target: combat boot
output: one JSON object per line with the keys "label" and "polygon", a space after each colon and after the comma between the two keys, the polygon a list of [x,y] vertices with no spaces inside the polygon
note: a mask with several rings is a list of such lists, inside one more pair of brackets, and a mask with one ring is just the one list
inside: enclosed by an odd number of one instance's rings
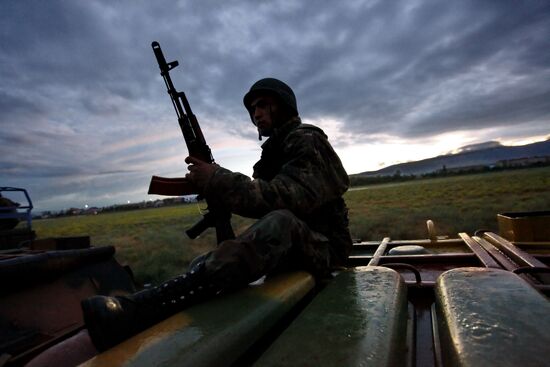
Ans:
{"label": "combat boot", "polygon": [[205,272],[204,259],[198,262],[192,265],[191,270],[158,286],[138,292],[129,296],[94,296],[81,302],[85,323],[92,341],[99,351],[104,351],[181,310],[216,294],[220,290],[208,281]]}

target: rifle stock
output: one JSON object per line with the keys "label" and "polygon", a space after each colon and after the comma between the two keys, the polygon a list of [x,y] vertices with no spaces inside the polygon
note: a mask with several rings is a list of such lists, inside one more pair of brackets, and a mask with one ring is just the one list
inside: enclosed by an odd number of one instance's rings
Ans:
{"label": "rifle stock", "polygon": [[[184,138],[190,156],[194,157],[208,163],[215,163],[210,149],[205,140],[201,129],[196,117],[193,113],[184,92],[180,92],[176,90],[170,77],[169,71],[179,65],[177,61],[167,63],[158,42],[152,42],[152,47],[155,55],[163,78],[179,121],[178,122]],[[229,211],[216,208],[208,208],[209,211],[204,215],[203,219],[187,231],[189,238],[195,238],[208,228],[211,227],[216,227],[217,242],[219,243],[227,239],[231,239],[235,237],[230,223],[231,214]],[[153,176],[151,180],[148,192],[150,194],[154,194],[174,196],[197,194],[197,190],[186,178],[166,178],[157,176]]]}

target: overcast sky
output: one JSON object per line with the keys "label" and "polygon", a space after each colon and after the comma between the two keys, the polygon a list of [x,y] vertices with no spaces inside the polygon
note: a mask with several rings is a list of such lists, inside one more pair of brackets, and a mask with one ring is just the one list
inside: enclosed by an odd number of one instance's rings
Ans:
{"label": "overcast sky", "polygon": [[304,121],[324,128],[350,174],[446,153],[467,145],[493,140],[516,145],[544,139],[550,135],[550,2],[546,0],[376,1],[208,1],[49,1],[1,0],[0,11],[0,186],[27,187],[37,210],[106,205],[159,198],[145,194],[152,173],[172,177],[185,175],[184,159],[187,152],[151,48],[151,41],[159,41],[169,62],[177,59],[181,65],[171,72],[175,87],[186,92],[218,164],[249,175],[260,151],[257,135],[242,104],[242,97],[255,80],[269,76],[285,80],[296,92],[300,114]]}

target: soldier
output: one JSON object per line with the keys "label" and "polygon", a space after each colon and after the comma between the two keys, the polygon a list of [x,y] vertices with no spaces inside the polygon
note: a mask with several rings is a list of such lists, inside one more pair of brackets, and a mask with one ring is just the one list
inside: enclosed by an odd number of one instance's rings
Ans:
{"label": "soldier", "polygon": [[19,218],[15,215],[17,214],[17,208],[21,205],[13,201],[8,198],[3,197],[0,192],[0,214],[5,214],[7,218],[0,218],[0,230],[10,230],[16,227],[19,222]]}
{"label": "soldier", "polygon": [[259,218],[257,222],[234,239],[224,241],[214,250],[195,259],[187,272],[156,287],[125,297],[113,297],[95,296],[82,302],[85,320],[91,337],[98,350],[104,350],[138,332],[190,305],[219,293],[241,288],[264,275],[287,269],[305,269],[318,278],[327,276],[332,268],[343,265],[349,253],[352,243],[348,228],[347,208],[342,197],[348,187],[348,176],[321,128],[301,123],[294,94],[291,88],[280,80],[267,77],[255,83],[244,97],[244,103],[259,134],[259,138],[269,137],[262,147],[261,159],[254,165],[253,179],[239,173],[190,157],[186,158],[189,172],[186,176],[199,190],[211,206],[219,207],[242,216]]}

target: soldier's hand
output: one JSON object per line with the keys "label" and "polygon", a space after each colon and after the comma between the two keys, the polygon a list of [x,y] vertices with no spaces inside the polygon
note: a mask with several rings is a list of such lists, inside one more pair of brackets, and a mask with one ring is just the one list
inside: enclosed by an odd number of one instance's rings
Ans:
{"label": "soldier's hand", "polygon": [[186,174],[185,178],[192,182],[198,190],[202,193],[204,190],[206,185],[214,173],[220,166],[216,164],[211,164],[190,156],[185,159],[185,162],[189,164],[188,169],[190,172]]}

